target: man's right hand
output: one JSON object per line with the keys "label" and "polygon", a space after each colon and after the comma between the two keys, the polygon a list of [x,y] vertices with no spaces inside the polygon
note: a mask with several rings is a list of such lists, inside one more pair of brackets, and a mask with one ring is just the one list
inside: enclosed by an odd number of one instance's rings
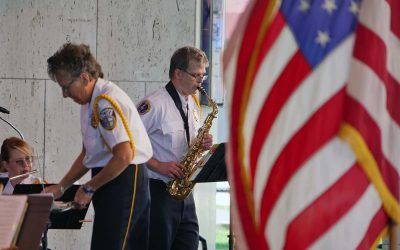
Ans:
{"label": "man's right hand", "polygon": [[152,159],[147,163],[149,163],[151,170],[155,171],[170,178],[174,179],[179,178],[183,178],[183,170],[182,172],[183,167],[180,163],[174,162],[161,162],[157,160],[153,159]]}

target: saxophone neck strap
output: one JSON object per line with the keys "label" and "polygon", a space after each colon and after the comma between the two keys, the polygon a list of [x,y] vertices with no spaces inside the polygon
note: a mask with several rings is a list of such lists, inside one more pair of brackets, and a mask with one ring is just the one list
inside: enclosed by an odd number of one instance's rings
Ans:
{"label": "saxophone neck strap", "polygon": [[186,107],[187,109],[187,114],[183,111],[182,104],[179,95],[171,81],[166,85],[166,89],[169,94],[173,100],[180,114],[183,121],[184,127],[186,134],[186,136],[188,147],[190,146],[190,137],[189,133],[188,116],[189,112],[188,110],[188,106]]}

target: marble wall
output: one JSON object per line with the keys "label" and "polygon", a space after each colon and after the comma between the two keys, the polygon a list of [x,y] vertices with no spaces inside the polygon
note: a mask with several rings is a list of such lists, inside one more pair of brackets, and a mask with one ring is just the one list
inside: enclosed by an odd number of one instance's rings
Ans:
{"label": "marble wall", "polygon": [[[44,178],[50,182],[57,182],[65,173],[81,148],[81,141],[79,129],[79,106],[68,99],[63,99],[60,88],[49,79],[46,70],[46,59],[54,53],[64,42],[83,43],[88,44],[102,66],[105,78],[114,81],[126,91],[136,102],[145,95],[165,84],[168,79],[169,58],[177,47],[185,45],[197,45],[199,29],[198,19],[199,1],[173,0],[88,0],[84,1],[64,0],[51,1],[35,0],[0,0],[0,106],[10,110],[10,115],[0,113],[0,117],[10,122],[18,128],[34,148],[38,160],[35,164]],[[90,249],[91,224],[87,223],[81,231],[49,230],[49,248],[54,249]],[[0,139],[19,135],[5,123],[0,120]],[[212,237],[215,231],[203,229]],[[93,218],[93,212],[90,208],[88,219]]]}

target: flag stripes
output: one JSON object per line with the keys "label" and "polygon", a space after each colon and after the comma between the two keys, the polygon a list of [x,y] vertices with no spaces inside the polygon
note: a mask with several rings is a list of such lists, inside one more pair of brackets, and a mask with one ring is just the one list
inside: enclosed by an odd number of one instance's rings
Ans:
{"label": "flag stripes", "polygon": [[[362,170],[358,165],[352,165],[345,174],[338,178],[334,184],[322,195],[316,199],[295,218],[290,223],[287,230],[285,249],[305,249],[307,248],[330,228],[355,205],[359,198],[366,190],[369,185],[369,182]],[[308,227],[304,230],[304,224],[312,224],[314,227]],[[337,208],[334,213],[330,210],[333,207]],[[358,180],[357,185],[354,185],[354,180]],[[336,199],[340,193],[341,199]],[[352,193],[348,191],[352,189]]]}
{"label": "flag stripes", "polygon": [[[391,15],[391,25],[390,27],[395,36],[400,37],[400,20],[395,14]],[[396,11],[400,10],[400,2],[397,0],[387,0],[388,4],[390,5],[391,13],[396,13]]]}
{"label": "flag stripes", "polygon": [[[287,63],[287,66],[282,70],[280,75],[270,90],[267,97],[258,116],[258,121],[256,122],[255,131],[254,131],[257,136],[253,137],[250,150],[250,166],[252,166],[252,177],[254,177],[255,169],[257,165],[258,157],[262,148],[263,142],[267,136],[270,129],[275,119],[292,94],[305,78],[312,70],[303,56],[302,56],[300,51],[297,51]],[[251,96],[251,99],[256,99]]]}
{"label": "flag stripes", "polygon": [[387,224],[388,218],[383,208],[384,207],[381,207],[371,221],[364,238],[361,241],[357,248],[357,250],[367,249],[371,246],[375,246],[379,243],[378,240],[380,241],[387,232]]}
{"label": "flag stripes", "polygon": [[[289,143],[283,148],[275,162],[270,172],[266,187],[263,191],[262,201],[260,205],[261,209],[261,226],[263,229],[270,212],[275,205],[277,198],[282,195],[284,189],[289,181],[307,159],[313,155],[319,148],[330,140],[335,135],[339,127],[339,123],[332,122],[326,123],[325,121],[333,117],[340,117],[342,100],[344,94],[344,90],[336,95],[315,113],[298,133],[294,134]],[[319,133],[318,137],[312,137],[309,135],[315,132],[322,124],[326,124],[323,133]]]}
{"label": "flag stripes", "polygon": [[[357,247],[363,239],[366,232],[374,216],[381,207],[381,203],[378,195],[373,186],[369,185],[367,189],[352,208],[313,244],[309,249],[333,249],[331,248],[340,249],[356,249]],[[372,246],[368,247],[372,249]]]}
{"label": "flag stripes", "polygon": [[[334,8],[326,4],[326,0],[282,2],[282,7],[275,15],[274,10],[276,1],[254,1],[246,12],[246,17],[228,47],[229,54],[224,56],[224,81],[229,84],[227,102],[229,109],[230,135],[228,148],[230,180],[235,207],[234,212],[238,217],[239,231],[247,240],[240,246],[246,249],[331,249],[334,243],[336,249],[369,249],[385,231],[389,217],[400,223],[399,189],[400,171],[400,155],[396,151],[400,146],[400,85],[400,58],[399,21],[394,19],[393,11],[398,11],[399,0],[378,1],[374,0],[363,0],[357,27],[354,19],[360,5],[358,0],[343,0]],[[324,30],[317,21],[327,25],[333,30]],[[304,22],[313,26],[304,33]],[[308,10],[307,3],[312,5]]]}
{"label": "flag stripes", "polygon": [[[313,155],[296,173],[290,180],[277,201],[274,207],[267,225],[265,233],[270,242],[279,242],[279,246],[272,246],[271,249],[280,249],[284,242],[281,242],[284,238],[288,227],[296,227],[296,223],[294,223],[305,208],[310,207],[316,197],[321,197],[341,176],[345,174],[354,163],[355,159],[350,150],[344,143],[337,139],[331,141],[320,149],[319,153]],[[319,223],[323,224],[324,222],[320,221],[315,225],[312,220],[308,222],[318,228]],[[347,157],[336,157],[337,153]],[[332,200],[328,203],[333,206],[335,205]],[[308,231],[308,229],[303,227],[302,232]],[[297,242],[297,239],[290,239],[294,242]],[[319,178],[326,174],[326,178]]]}
{"label": "flag stripes", "polygon": [[[238,57],[237,61],[246,62],[247,68],[233,69],[238,72],[234,80],[234,82],[237,87],[232,94],[231,104],[232,106],[231,120],[233,125],[230,129],[236,136],[231,138],[232,148],[231,156],[233,157],[232,162],[238,172],[233,175],[233,182],[238,184],[236,191],[238,204],[243,204],[238,207],[241,216],[243,231],[248,239],[253,239],[248,243],[250,248],[262,247],[258,236],[259,232],[257,228],[254,215],[253,202],[249,184],[248,175],[245,171],[242,161],[243,157],[242,142],[243,140],[242,129],[244,117],[242,116],[243,112],[236,112],[242,110],[244,106],[248,101],[248,93],[252,79],[254,76],[252,71],[256,60],[255,55],[258,53],[253,53],[254,49],[258,50],[259,48],[258,40],[265,34],[259,30],[256,30],[255,37],[251,34],[249,34],[246,44],[241,44],[238,53]],[[270,22],[269,18],[271,15],[268,16],[262,15],[262,21],[254,23],[251,20],[257,19],[257,13],[255,13],[250,20],[249,23],[255,27],[259,26],[261,30],[266,29]],[[275,1],[263,1],[265,8],[257,3],[255,4],[254,9],[268,12],[272,12]],[[240,183],[244,183],[244,185],[239,184]]]}
{"label": "flag stripes", "polygon": [[[394,120],[400,126],[400,109],[397,107],[400,107],[400,99],[394,97],[399,96],[400,92],[400,87],[399,83],[394,80],[389,73],[386,67],[387,63],[387,52],[386,47],[383,41],[370,30],[366,28],[362,25],[359,25],[358,29],[358,33],[356,43],[360,46],[356,46],[354,52],[354,57],[368,66],[372,70],[371,74],[374,72],[379,79],[374,80],[376,81],[380,81],[387,90],[381,90],[388,94],[387,99],[386,107]],[[365,53],[365,50],[371,50],[371,53]],[[365,41],[370,41],[367,43],[363,42]]]}
{"label": "flag stripes", "polygon": [[[391,190],[395,191],[399,189],[399,184],[395,179],[400,177],[394,165],[389,162],[394,163],[399,160],[397,155],[390,152],[390,151],[395,150],[399,142],[394,139],[399,139],[394,132],[391,137],[385,136],[387,138],[381,137],[381,132],[379,124],[379,121],[388,120],[387,116],[385,117],[378,117],[374,118],[365,114],[369,111],[370,114],[382,114],[383,110],[381,109],[374,112],[369,110],[376,109],[378,105],[366,105],[362,106],[362,104],[356,100],[348,97],[347,102],[347,112],[345,117],[347,121],[355,127],[364,139],[366,144],[368,145],[376,159],[381,159],[379,167],[387,184],[388,183]],[[348,93],[353,93],[357,95],[352,88],[348,88]],[[371,89],[370,93],[376,95],[377,92],[375,92]],[[390,155],[390,157],[386,159],[385,155]],[[370,109],[365,109],[366,106],[370,106]],[[383,146],[388,144],[388,147]],[[368,84],[365,81],[364,84]],[[386,153],[384,152],[386,147]]]}
{"label": "flag stripes", "polygon": [[[266,104],[259,100],[265,100],[268,93],[273,86],[275,80],[279,77],[281,70],[287,63],[297,50],[295,43],[295,41],[288,28],[284,28],[276,39],[276,41],[271,49],[271,53],[267,54],[265,59],[257,72],[250,95],[248,106],[252,108],[246,115],[246,118],[244,122],[244,126],[246,129],[244,132],[245,144],[244,151],[249,152],[251,147],[249,146],[254,145],[251,140],[255,137],[262,136],[262,131],[254,137],[255,127],[260,116],[267,122],[270,118],[262,114],[261,111]],[[244,162],[246,166],[255,166],[254,162],[251,165],[249,160],[250,154],[245,154]],[[252,167],[251,172],[252,178],[254,178],[255,172],[255,167]],[[279,46],[284,42],[287,46],[285,47]],[[260,150],[258,147],[254,150]]]}
{"label": "flag stripes", "polygon": [[[268,139],[264,138],[263,148],[259,155],[258,163],[256,167],[256,173],[254,181],[254,193],[256,208],[260,206],[262,194],[266,194],[264,189],[270,172],[273,165],[279,155],[281,150],[289,143],[290,139],[318,109],[344,86],[347,75],[349,63],[344,62],[340,64],[336,64],[335,60],[340,60],[343,56],[351,54],[352,42],[351,36],[336,50],[330,56],[334,59],[324,61],[299,87],[291,96],[280,111],[279,116],[275,119],[268,136]],[[328,72],[335,72],[335,79],[330,79]],[[332,118],[327,117],[326,123],[331,123]],[[256,137],[260,136],[257,131],[255,131]],[[309,95],[313,92],[313,96]],[[259,118],[264,120],[264,117]],[[249,113],[251,109],[246,112]]]}
{"label": "flag stripes", "polygon": [[[245,140],[245,158],[244,162],[246,166],[250,166],[249,154],[251,142],[252,134],[255,129],[256,123],[259,118],[261,110],[265,104],[259,100],[265,100],[268,93],[273,85],[275,79],[279,77],[280,69],[285,66],[287,62],[297,50],[296,44],[293,37],[290,33],[289,28],[281,29],[281,31],[276,38],[276,41],[271,49],[271,53],[267,54],[265,59],[258,70],[250,93],[251,98],[249,100],[248,107],[252,107],[251,112],[247,112],[246,118],[244,122],[244,126],[247,130],[244,130],[244,137],[251,140]],[[252,172],[254,172],[253,168]]]}
{"label": "flag stripes", "polygon": [[[360,15],[351,73],[349,78],[347,103],[344,118],[359,133],[362,138],[360,142],[365,145],[367,153],[360,153],[357,158],[370,158],[372,161],[364,161],[363,167],[374,185],[378,190],[383,201],[385,210],[393,220],[400,224],[399,186],[400,174],[400,155],[395,151],[400,145],[400,120],[399,113],[400,99],[398,95],[400,87],[397,80],[394,80],[396,74],[395,65],[400,63],[400,57],[392,54],[399,51],[399,40],[393,32],[395,22],[391,21],[395,17],[393,6],[396,1],[384,1],[364,0]],[[353,144],[355,150],[363,145]]]}

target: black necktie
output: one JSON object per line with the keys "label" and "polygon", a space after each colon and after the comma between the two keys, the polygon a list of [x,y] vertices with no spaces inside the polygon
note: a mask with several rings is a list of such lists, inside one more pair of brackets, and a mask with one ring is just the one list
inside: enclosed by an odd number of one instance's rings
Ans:
{"label": "black necktie", "polygon": [[186,132],[186,135],[188,147],[190,147],[189,124],[188,126],[188,103],[186,106],[187,111],[186,115],[182,108],[182,104],[179,95],[176,90],[171,81],[166,85],[166,89],[168,93],[169,93],[175,104],[180,114],[184,124],[184,128]]}

